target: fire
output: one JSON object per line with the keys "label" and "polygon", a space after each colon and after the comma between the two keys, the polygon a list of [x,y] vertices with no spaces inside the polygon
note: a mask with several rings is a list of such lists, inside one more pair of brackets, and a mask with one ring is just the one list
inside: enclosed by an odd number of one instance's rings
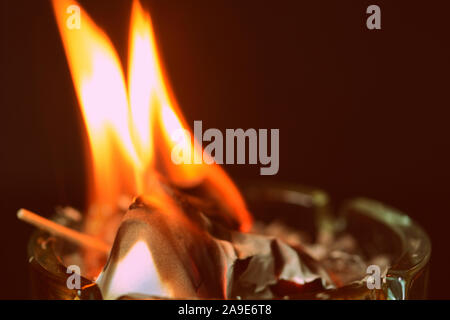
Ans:
{"label": "fire", "polygon": [[159,172],[167,177],[170,182],[182,187],[194,186],[202,183],[207,185],[211,192],[221,203],[244,232],[251,227],[251,217],[237,188],[223,170],[218,165],[198,164],[174,164],[171,160],[171,151],[175,145],[182,145],[183,151],[193,156],[206,157],[195,141],[188,140],[191,135],[179,135],[189,127],[183,118],[163,70],[154,35],[150,16],[143,9],[137,0],[133,1],[129,36],[128,71],[126,79],[117,53],[108,37],[94,22],[81,7],[81,29],[70,29],[66,27],[66,8],[72,5],[81,6],[74,0],[53,0],[53,7],[85,125],[89,142],[90,168],[90,178],[89,203],[91,208],[96,208],[95,214],[106,216],[115,210],[121,195],[136,196],[153,192],[155,178]]}
{"label": "fire", "polygon": [[[159,277],[153,276],[158,274],[151,254],[145,242],[141,241],[137,241],[130,250],[127,255],[123,258],[115,271],[114,280],[109,286],[110,295],[104,298],[113,299],[120,297],[120,293],[127,292],[133,292],[133,290],[137,290],[150,296],[158,296],[163,297],[169,295]],[[97,281],[102,281],[101,276]],[[141,280],[145,278],[145,282]]]}

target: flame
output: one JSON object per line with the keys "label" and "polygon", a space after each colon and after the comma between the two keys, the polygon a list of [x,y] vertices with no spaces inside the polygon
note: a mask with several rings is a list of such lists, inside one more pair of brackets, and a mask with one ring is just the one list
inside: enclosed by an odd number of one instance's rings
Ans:
{"label": "flame", "polygon": [[[133,1],[129,36],[128,71],[126,82],[119,58],[109,38],[93,21],[77,2],[72,0],[52,0],[54,11],[66,54],[88,136],[91,162],[90,174],[92,178],[89,202],[91,207],[97,207],[96,214],[106,214],[113,211],[121,194],[133,196],[151,193],[154,185],[153,181],[158,170],[162,170],[171,182],[179,186],[193,186],[203,183],[208,183],[215,197],[220,200],[244,231],[250,229],[251,219],[241,195],[231,180],[218,165],[198,164],[176,164],[171,161],[171,151],[176,146],[181,147],[182,151],[192,157],[205,157],[197,142],[191,140],[191,135],[172,92],[161,64],[150,17],[143,9],[137,0]],[[81,17],[81,26],[78,30],[66,28],[67,15],[66,10],[71,4],[80,7]]]}
{"label": "flame", "polygon": [[[139,292],[151,296],[158,296],[162,297],[168,295],[168,291],[159,277],[155,265],[152,255],[145,242],[140,240],[133,245],[130,250],[117,266],[113,272],[111,277],[113,281],[108,282],[108,296],[104,297],[106,299],[116,299],[123,295],[124,292],[129,293]],[[105,274],[101,274],[97,281],[101,283]]]}

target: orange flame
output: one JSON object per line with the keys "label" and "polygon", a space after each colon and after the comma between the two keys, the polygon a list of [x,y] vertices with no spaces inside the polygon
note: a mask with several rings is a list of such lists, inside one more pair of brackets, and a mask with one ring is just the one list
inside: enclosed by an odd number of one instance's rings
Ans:
{"label": "orange flame", "polygon": [[113,211],[121,195],[133,196],[151,193],[152,181],[156,174],[156,162],[161,160],[164,172],[172,183],[181,186],[191,186],[207,182],[212,191],[239,223],[241,230],[248,230],[252,222],[240,193],[224,171],[218,165],[196,164],[175,164],[170,160],[171,149],[182,141],[182,149],[191,154],[202,155],[202,150],[187,134],[175,139],[174,134],[188,128],[180,112],[165,75],[159,57],[150,17],[143,9],[137,0],[133,2],[129,35],[128,72],[126,83],[120,60],[108,37],[93,21],[82,8],[80,29],[71,29],[66,26],[68,15],[66,10],[71,4],[81,8],[77,2],[72,0],[53,0],[53,6],[85,124],[89,141],[92,176],[90,196],[90,205],[101,209],[99,214]]}

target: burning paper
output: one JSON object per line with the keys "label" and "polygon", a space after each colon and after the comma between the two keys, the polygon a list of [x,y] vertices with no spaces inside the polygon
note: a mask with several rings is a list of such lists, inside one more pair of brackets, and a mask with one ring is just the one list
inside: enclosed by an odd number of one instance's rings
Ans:
{"label": "burning paper", "polygon": [[[171,151],[175,144],[194,157],[207,157],[196,142],[174,134],[188,129],[162,69],[149,15],[142,8],[137,0],[133,2],[131,18],[127,75],[126,79],[118,56],[107,36],[82,9],[81,12],[82,28],[75,30],[66,28],[66,7],[80,5],[74,0],[53,0],[53,6],[85,124],[89,144],[90,172],[89,213],[86,220],[86,232],[113,244],[108,261],[97,281],[105,298],[114,299],[123,296],[158,296],[180,298],[269,298],[281,296],[287,292],[332,285],[326,272],[319,267],[315,261],[300,249],[289,245],[277,238],[249,233],[253,221],[238,190],[222,169],[211,161],[204,161],[200,164],[176,164],[171,161]],[[141,195],[130,207],[120,223],[118,204],[122,196],[133,197]],[[91,253],[86,259],[97,259]]]}
{"label": "burning paper", "polygon": [[300,293],[302,286],[314,284],[316,290],[331,284],[327,274],[315,261],[303,252],[273,237],[225,229],[221,223],[213,223],[206,215],[179,195],[176,199],[177,205],[169,197],[162,203],[151,198],[138,198],[131,206],[124,218],[118,232],[107,265],[97,281],[105,299],[115,299],[122,296],[141,297],[198,298],[218,298],[223,299],[240,297],[245,299],[272,298],[282,296],[283,290],[280,285],[295,287]]}

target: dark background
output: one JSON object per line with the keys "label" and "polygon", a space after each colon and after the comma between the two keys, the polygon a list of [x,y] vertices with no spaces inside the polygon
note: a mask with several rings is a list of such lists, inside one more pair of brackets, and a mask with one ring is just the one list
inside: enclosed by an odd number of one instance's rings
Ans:
{"label": "dark background", "polygon": [[[349,197],[362,195],[378,199],[404,210],[422,225],[431,237],[433,245],[430,291],[430,298],[450,298],[448,262],[449,231],[449,121],[450,29],[445,1],[271,1],[154,1],[142,1],[151,12],[162,54],[175,94],[189,122],[202,119],[204,128],[280,128],[280,172],[270,179],[305,183],[327,189],[337,203]],[[1,237],[0,298],[25,298],[29,297],[26,251],[26,244],[32,228],[16,220],[15,213],[18,208],[25,207],[49,216],[56,205],[70,205],[81,208],[84,203],[84,159],[77,102],[63,50],[49,1],[33,1],[1,0],[2,66],[0,129],[1,133],[0,233]],[[111,37],[125,66],[126,59],[130,1],[80,1],[94,19]],[[366,7],[377,3],[382,9],[382,30],[371,31],[366,28]],[[225,167],[234,178],[259,178],[258,165],[250,168],[236,165]]]}

